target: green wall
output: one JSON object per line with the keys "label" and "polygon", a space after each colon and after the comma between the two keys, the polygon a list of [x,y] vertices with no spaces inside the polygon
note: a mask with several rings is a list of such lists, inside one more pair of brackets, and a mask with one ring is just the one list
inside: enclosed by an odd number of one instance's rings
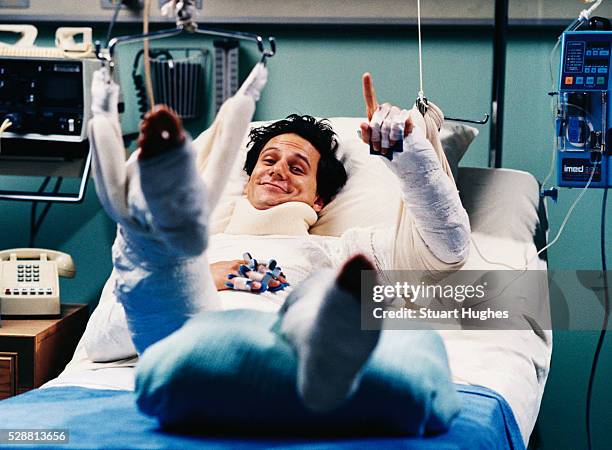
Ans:
{"label": "green wall", "polygon": [[[413,103],[418,90],[416,30],[412,28],[371,28],[362,27],[275,27],[246,29],[278,37],[278,54],[270,62],[269,84],[258,105],[256,119],[274,119],[295,112],[324,116],[356,116],[364,114],[359,76],[365,71],[372,71],[379,99],[406,105]],[[541,181],[548,171],[551,151],[552,129],[549,110],[548,56],[559,30],[512,30],[508,47],[503,166],[529,171]],[[423,45],[425,94],[451,117],[479,118],[490,109],[492,51],[492,32],[488,28],[425,28]],[[67,251],[73,255],[79,272],[75,280],[62,281],[62,298],[68,302],[96,302],[103,284],[111,269],[110,256],[115,227],[100,209],[92,184],[82,205],[53,206],[39,236],[36,245]],[[584,429],[584,397],[596,336],[594,332],[560,332],[555,334],[552,370],[544,397],[538,428],[539,439],[545,449],[584,448],[586,440]],[[578,206],[561,239],[549,252],[549,267],[560,269],[599,269],[599,214],[602,192],[593,190],[586,195]],[[594,396],[594,432],[596,448],[609,445],[608,431],[612,422],[612,391],[606,384],[612,369],[611,345],[608,341],[603,350]],[[28,245],[29,204],[3,202],[0,218],[1,248],[8,248]],[[463,161],[464,165],[483,166],[487,164],[489,125],[485,125]],[[558,204],[549,205],[551,234],[555,232],[578,191],[562,189]],[[121,51],[123,80],[128,83],[134,51],[134,46]],[[126,89],[127,114],[123,121],[127,128],[135,126],[133,94]],[[575,300],[598,318],[603,311],[591,297]],[[257,57],[254,52],[245,48],[241,53],[243,77]],[[203,122],[188,125],[193,132],[203,128],[212,117],[209,98],[209,112]],[[49,45],[53,30],[44,29],[39,44]],[[165,42],[169,45],[188,45],[183,41]],[[119,33],[132,32],[136,29],[122,28]],[[205,42],[191,39],[193,45]]]}

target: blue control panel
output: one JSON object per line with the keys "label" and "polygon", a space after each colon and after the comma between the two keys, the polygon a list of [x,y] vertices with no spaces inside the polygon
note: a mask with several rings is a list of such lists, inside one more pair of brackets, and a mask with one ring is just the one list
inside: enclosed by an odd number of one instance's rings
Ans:
{"label": "blue control panel", "polygon": [[590,90],[607,90],[609,82],[610,68],[611,42],[609,32],[572,32],[563,34],[563,44],[561,67],[561,90],[575,90],[579,89]]}

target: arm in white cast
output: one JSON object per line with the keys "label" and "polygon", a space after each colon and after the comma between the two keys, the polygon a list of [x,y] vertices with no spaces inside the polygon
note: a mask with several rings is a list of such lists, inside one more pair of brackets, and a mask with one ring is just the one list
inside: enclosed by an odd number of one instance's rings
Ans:
{"label": "arm in white cast", "polygon": [[[403,152],[396,154],[393,160],[387,163],[400,180],[405,209],[404,214],[410,215],[420,236],[434,256],[444,263],[453,264],[466,260],[469,251],[470,233],[469,218],[462,204],[455,185],[444,171],[431,143],[427,140],[424,133],[419,127],[415,126],[412,131],[403,141]],[[398,241],[398,251],[410,251],[401,247],[401,242]],[[398,239],[402,240],[402,233],[398,231]]]}

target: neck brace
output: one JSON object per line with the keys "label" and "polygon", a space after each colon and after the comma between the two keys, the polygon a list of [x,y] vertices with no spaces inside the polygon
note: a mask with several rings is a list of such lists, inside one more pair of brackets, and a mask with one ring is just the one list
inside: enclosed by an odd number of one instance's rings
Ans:
{"label": "neck brace", "polygon": [[263,210],[255,209],[246,197],[243,197],[237,201],[230,221],[225,231],[226,234],[271,235],[307,235],[309,229],[316,221],[318,217],[316,212],[308,205],[302,202],[287,202],[271,208]]}

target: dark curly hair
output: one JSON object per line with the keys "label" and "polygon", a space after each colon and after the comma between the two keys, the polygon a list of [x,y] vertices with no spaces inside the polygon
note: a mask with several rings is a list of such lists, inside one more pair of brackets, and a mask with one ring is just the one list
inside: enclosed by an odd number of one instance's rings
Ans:
{"label": "dark curly hair", "polygon": [[248,151],[244,168],[247,174],[251,175],[257,163],[260,154],[265,145],[273,138],[283,134],[294,133],[306,140],[320,153],[320,159],[317,168],[317,193],[325,204],[329,203],[345,184],[347,180],[347,175],[343,164],[336,158],[335,153],[338,147],[336,135],[328,121],[324,119],[318,121],[313,116],[292,114],[285,119],[273,123],[269,125],[252,129],[249,134]]}

